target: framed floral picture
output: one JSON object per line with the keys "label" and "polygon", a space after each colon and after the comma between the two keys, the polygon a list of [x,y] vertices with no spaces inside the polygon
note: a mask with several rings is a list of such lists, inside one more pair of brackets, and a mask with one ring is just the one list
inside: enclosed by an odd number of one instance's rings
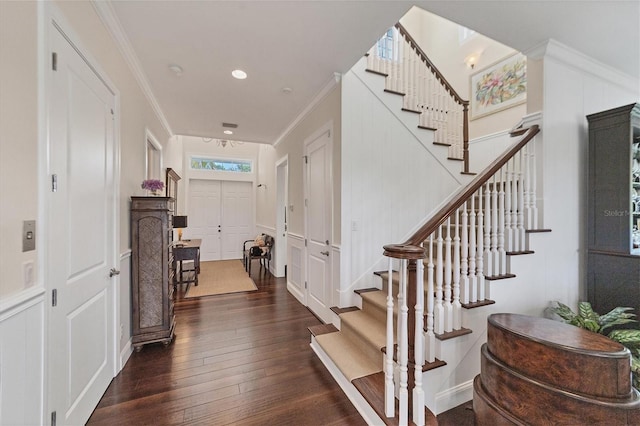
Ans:
{"label": "framed floral picture", "polygon": [[515,53],[471,75],[470,80],[471,93],[470,100],[470,116],[471,120],[486,116],[505,109],[524,103],[526,99],[527,86],[526,57],[520,53]]}

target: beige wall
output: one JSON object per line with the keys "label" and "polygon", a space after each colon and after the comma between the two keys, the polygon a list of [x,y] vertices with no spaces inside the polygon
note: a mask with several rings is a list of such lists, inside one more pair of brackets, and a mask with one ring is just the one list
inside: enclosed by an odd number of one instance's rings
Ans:
{"label": "beige wall", "polygon": [[340,221],[341,201],[340,193],[341,143],[341,86],[337,85],[330,93],[325,96],[305,118],[301,120],[295,128],[277,145],[275,158],[279,159],[288,154],[289,188],[289,206],[293,206],[288,222],[289,232],[300,235],[304,235],[304,199],[303,176],[303,164],[304,140],[328,122],[333,121],[332,171],[333,193],[333,219],[332,244],[340,244]]}
{"label": "beige wall", "polygon": [[[400,21],[439,70],[462,98],[469,100],[470,96],[470,79],[471,75],[517,51],[477,33],[461,44],[459,38],[459,25],[416,7],[413,7]],[[469,127],[470,139],[494,133],[511,128],[526,114],[526,105],[522,104],[497,113],[470,121]],[[464,63],[466,57],[474,53],[481,53],[479,60],[473,70]]]}
{"label": "beige wall", "polygon": [[[22,253],[22,220],[36,220],[38,212],[38,109],[37,44],[37,6],[35,2],[12,2],[0,1],[0,242],[0,270],[2,274],[0,281],[0,298],[23,290],[22,275],[22,263],[26,261],[36,261],[37,251]],[[36,249],[40,248],[41,240],[39,240]]]}

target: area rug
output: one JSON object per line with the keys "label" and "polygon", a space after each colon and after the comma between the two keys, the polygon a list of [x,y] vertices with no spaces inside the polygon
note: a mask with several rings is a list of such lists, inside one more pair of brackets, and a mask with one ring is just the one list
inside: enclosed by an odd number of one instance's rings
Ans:
{"label": "area rug", "polygon": [[244,268],[241,260],[226,260],[222,261],[208,261],[200,263],[200,273],[198,279],[198,286],[190,284],[185,296],[187,298],[251,291],[256,291],[257,287],[253,281],[248,275]]}

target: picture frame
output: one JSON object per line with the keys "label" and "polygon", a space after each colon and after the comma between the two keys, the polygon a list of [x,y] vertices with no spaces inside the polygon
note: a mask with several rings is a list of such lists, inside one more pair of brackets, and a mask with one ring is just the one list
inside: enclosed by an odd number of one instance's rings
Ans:
{"label": "picture frame", "polygon": [[473,120],[493,114],[526,102],[527,86],[526,57],[518,51],[474,73],[470,77],[470,119]]}

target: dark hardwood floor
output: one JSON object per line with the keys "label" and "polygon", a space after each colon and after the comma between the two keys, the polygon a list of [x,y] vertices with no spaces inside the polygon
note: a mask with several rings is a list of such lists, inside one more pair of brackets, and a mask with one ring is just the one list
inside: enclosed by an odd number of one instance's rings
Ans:
{"label": "dark hardwood floor", "polygon": [[176,339],[166,348],[161,344],[146,345],[139,354],[134,352],[123,370],[112,382],[89,421],[90,425],[109,424],[161,424],[218,425],[231,424],[254,425],[297,425],[306,424],[365,425],[364,421],[311,349],[308,326],[320,324],[319,320],[287,292],[285,278],[278,279],[253,267],[252,277],[259,289],[255,292],[205,297],[198,299],[184,299],[184,290],[178,290],[176,298]]}
{"label": "dark hardwood floor", "polygon": [[[203,425],[366,425],[364,421],[309,346],[310,338],[307,326],[321,324],[319,320],[287,291],[285,278],[276,278],[255,267],[251,273],[259,291],[184,300],[184,289],[179,289],[176,296],[176,338],[168,347],[158,344],[146,345],[139,354],[134,352],[123,370],[112,382],[89,420],[88,425],[144,424],[163,425],[174,424]],[[445,425],[463,424],[462,420],[470,414],[461,406],[458,413],[462,417],[440,417]]]}

